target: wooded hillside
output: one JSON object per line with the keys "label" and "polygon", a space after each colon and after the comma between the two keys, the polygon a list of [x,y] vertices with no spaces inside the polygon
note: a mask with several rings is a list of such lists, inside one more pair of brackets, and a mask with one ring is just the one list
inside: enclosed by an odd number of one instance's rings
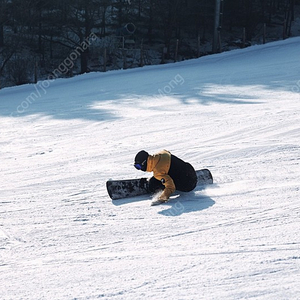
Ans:
{"label": "wooded hillside", "polygon": [[[296,9],[300,1],[294,0],[135,0],[0,0],[0,87],[33,82],[51,75],[55,77],[67,76],[92,71],[104,71],[110,69],[127,68],[192,58],[211,53],[249,45],[259,36],[260,41],[265,41],[285,38],[290,36]],[[276,32],[273,28],[279,28]]]}

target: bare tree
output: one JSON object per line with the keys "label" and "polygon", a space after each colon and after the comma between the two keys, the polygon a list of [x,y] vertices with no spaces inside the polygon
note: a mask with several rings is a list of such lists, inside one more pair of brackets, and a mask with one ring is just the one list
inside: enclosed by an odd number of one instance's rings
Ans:
{"label": "bare tree", "polygon": [[61,18],[59,25],[61,28],[61,35],[58,42],[72,50],[80,47],[84,50],[80,52],[80,57],[81,73],[88,72],[88,61],[89,47],[85,47],[84,49],[81,47],[84,42],[88,40],[91,35],[93,30],[98,33],[101,29],[103,35],[105,31],[105,16],[109,1],[94,0],[66,0],[59,6]]}

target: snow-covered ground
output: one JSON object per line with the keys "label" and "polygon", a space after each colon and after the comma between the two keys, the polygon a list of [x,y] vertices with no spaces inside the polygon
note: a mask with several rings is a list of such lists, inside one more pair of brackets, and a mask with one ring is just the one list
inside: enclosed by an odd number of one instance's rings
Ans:
{"label": "snow-covered ground", "polygon": [[[104,73],[93,73],[69,79],[62,79],[0,90],[1,169],[0,196],[0,299],[238,299],[300,299],[300,206],[299,193],[300,171],[300,37],[287,40],[205,57],[180,63]],[[107,195],[105,183],[108,179],[135,178],[145,174],[134,169],[132,165],[135,154],[142,148],[151,153],[165,149],[193,164],[196,169],[209,168],[214,176],[215,183],[204,190],[199,188],[190,193],[175,194],[169,203],[155,207],[150,206],[151,199],[144,197],[112,202]]]}

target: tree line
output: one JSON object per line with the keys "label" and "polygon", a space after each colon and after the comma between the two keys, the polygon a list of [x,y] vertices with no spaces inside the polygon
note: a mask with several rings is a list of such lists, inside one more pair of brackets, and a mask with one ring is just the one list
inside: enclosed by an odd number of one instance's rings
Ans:
{"label": "tree line", "polygon": [[[99,40],[97,45],[101,48],[101,41],[106,41],[105,47],[109,47],[109,37],[121,37],[123,41],[123,49],[127,32],[119,31],[127,24],[133,24],[130,39],[140,46],[158,50],[162,46],[164,58],[170,58],[176,41],[183,41],[179,50],[182,56],[188,58],[197,56],[196,44],[210,43],[216,30],[221,38],[238,29],[244,29],[247,41],[251,41],[263,23],[270,27],[280,25],[284,26],[286,37],[290,36],[292,23],[295,17],[295,7],[300,4],[298,0],[152,0],[7,0],[0,0],[0,84],[6,81],[12,84],[21,84],[32,81],[33,68],[36,77],[51,73],[57,65],[57,61],[63,60],[80,46],[82,50],[78,56],[78,73],[88,73],[93,47],[82,47],[83,43],[88,41],[91,36]],[[218,19],[218,28],[214,28]]]}

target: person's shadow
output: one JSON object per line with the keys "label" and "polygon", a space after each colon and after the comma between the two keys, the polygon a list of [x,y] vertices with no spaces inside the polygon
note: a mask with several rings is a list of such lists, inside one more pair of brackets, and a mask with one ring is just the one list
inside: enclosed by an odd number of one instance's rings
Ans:
{"label": "person's shadow", "polygon": [[[202,193],[206,186],[197,186],[196,189],[190,192],[182,192],[176,191],[170,198],[169,202],[160,205],[157,207],[162,207],[162,210],[157,213],[167,216],[178,216],[182,214],[187,213],[204,210],[214,205],[215,201],[208,196]],[[138,197],[116,200],[113,201],[113,204],[118,206],[131,203],[140,201],[149,200],[149,195],[144,195]]]}
{"label": "person's shadow", "polygon": [[175,196],[171,197],[169,202],[161,205],[164,209],[157,213],[162,215],[169,216],[178,216],[182,214],[187,213],[204,210],[214,205],[215,201],[208,196],[202,193],[205,187],[199,187],[191,192],[186,193],[182,192],[178,192]]}

